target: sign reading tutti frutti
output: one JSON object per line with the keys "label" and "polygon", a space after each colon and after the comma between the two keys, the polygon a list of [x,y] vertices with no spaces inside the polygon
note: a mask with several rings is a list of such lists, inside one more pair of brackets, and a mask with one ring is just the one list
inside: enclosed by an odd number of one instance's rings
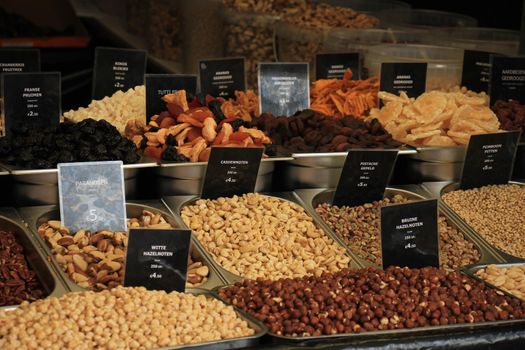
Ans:
{"label": "sign reading tutti frutti", "polygon": [[196,93],[197,83],[197,75],[163,74],[145,74],[146,104],[146,119],[149,121],[151,117],[166,110],[166,102],[162,100],[163,96],[174,93],[179,90],[184,90],[189,94],[193,95]]}
{"label": "sign reading tutti frutti", "polygon": [[127,231],[125,196],[124,188],[123,165],[122,161],[107,161],[105,162],[94,162],[62,163],[58,164],[60,210],[62,225],[73,231],[83,229],[93,231],[102,230]]}
{"label": "sign reading tutti frutti", "polygon": [[157,230],[159,229],[131,229],[129,235],[125,268],[124,286],[142,286],[150,290],[163,290],[167,292],[177,291],[184,292],[187,273],[189,251],[191,239],[191,230],[183,229]]}
{"label": "sign reading tutti frutti", "polygon": [[461,177],[460,186],[463,189],[467,189],[480,187],[492,184],[505,184],[510,180],[512,172],[517,149],[518,142],[521,132],[519,131],[511,131],[488,134],[472,135],[470,138],[466,153]]}
{"label": "sign reading tutti frutti", "polygon": [[438,223],[438,207],[437,200],[433,199],[381,207],[380,221],[381,223],[381,240],[383,269],[392,266],[397,266],[415,268],[419,268],[427,266],[439,267],[439,246]]}
{"label": "sign reading tutti frutti", "polygon": [[111,95],[117,91],[121,90],[125,91],[131,88],[144,84],[144,75],[146,68],[146,51],[142,50],[109,48],[105,47],[97,47],[95,51],[95,57],[93,79],[93,86],[92,99],[98,100]]}
{"label": "sign reading tutti frutti", "polygon": [[209,94],[216,97],[230,98],[235,96],[235,91],[245,91],[246,82],[245,81],[245,62],[244,58],[241,57],[237,58],[229,58],[205,60],[199,62],[200,90],[202,93]]}

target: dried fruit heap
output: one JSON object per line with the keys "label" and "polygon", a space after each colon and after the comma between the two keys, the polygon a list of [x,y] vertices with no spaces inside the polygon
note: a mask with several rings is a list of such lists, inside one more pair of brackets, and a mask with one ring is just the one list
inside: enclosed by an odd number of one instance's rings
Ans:
{"label": "dried fruit heap", "polygon": [[[523,130],[525,127],[525,105],[518,101],[512,100],[511,101],[497,100],[492,107],[492,109],[497,116],[503,130],[507,130],[511,131],[516,130]],[[521,133],[521,141],[525,140],[525,133]]]}

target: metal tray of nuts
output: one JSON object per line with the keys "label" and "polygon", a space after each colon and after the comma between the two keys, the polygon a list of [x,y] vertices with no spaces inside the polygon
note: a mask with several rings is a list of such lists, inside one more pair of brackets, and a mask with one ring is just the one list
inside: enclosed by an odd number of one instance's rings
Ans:
{"label": "metal tray of nuts", "polygon": [[[244,311],[234,307],[235,311],[239,317],[247,322],[250,328],[251,328],[255,331],[254,335],[236,338],[225,339],[209,342],[172,346],[155,349],[158,350],[192,349],[193,350],[201,349],[212,350],[234,349],[247,348],[253,347],[259,344],[260,338],[264,336],[268,331],[267,327],[261,322]],[[198,288],[187,288],[186,293],[198,295],[204,294],[207,298],[214,298],[219,300],[224,303],[223,301],[210,291]]]}
{"label": "metal tray of nuts", "polygon": [[[89,290],[76,284],[62,269],[56,260],[51,250],[45,241],[38,235],[38,227],[42,224],[50,220],[59,220],[60,216],[59,207],[52,205],[50,206],[44,206],[20,208],[19,211],[23,220],[29,227],[33,233],[33,236],[48,257],[48,259],[53,267],[61,277],[64,282],[70,291],[84,291]],[[192,237],[192,244],[190,249],[190,253],[194,261],[203,263],[209,270],[208,280],[197,286],[203,289],[211,289],[217,286],[223,285],[225,283],[209,261],[206,254],[202,251],[199,245],[195,243],[194,237]],[[127,216],[131,218],[140,216],[143,210],[145,209],[154,213],[160,213],[172,227],[180,227],[172,215],[165,211],[165,207],[158,201],[148,201],[139,203],[127,203],[126,208]]]}
{"label": "metal tray of nuts", "polygon": [[[482,245],[492,252],[494,256],[499,257],[497,262],[504,263],[514,263],[525,262],[525,259],[520,258],[509,254],[489,243],[475,228],[470,225],[462,218],[448,205],[442,200],[442,196],[446,193],[454,191],[459,189],[459,183],[443,183],[443,186],[439,190],[438,195],[441,208],[460,225],[464,227],[470,234],[473,240],[477,241],[479,245]],[[508,184],[517,184],[525,187],[525,184],[519,182],[511,181]],[[437,186],[433,188],[433,192],[437,191]]]}
{"label": "metal tray of nuts", "polygon": [[[200,198],[197,196],[173,196],[171,197],[164,197],[163,200],[169,209],[177,219],[180,227],[187,227],[183,221],[180,215],[182,208],[193,203]],[[204,251],[207,256],[208,260],[212,261],[215,268],[220,273],[228,285],[244,279],[240,276],[232,273],[221,266],[214,260],[212,256],[198,240],[197,237],[194,237],[203,251]],[[323,230],[325,234],[333,240],[337,244],[343,247],[347,250],[347,254],[351,259],[349,267],[363,267],[360,259],[353,255],[353,253],[347,249],[331,231],[327,231],[321,223],[314,217],[314,222],[316,226]],[[274,197],[291,202],[302,207],[299,198],[292,192],[280,192],[276,193],[262,193],[262,194]]]}
{"label": "metal tray of nuts", "polygon": [[[14,208],[0,208],[0,228],[4,230],[13,232],[17,240],[22,246],[24,250],[24,255],[27,260],[29,266],[35,273],[42,286],[45,293],[44,297],[57,297],[66,293],[67,289],[55,271],[47,264],[45,255],[41,250],[39,244],[38,245],[29,231],[24,227],[20,217]],[[12,309],[17,307],[17,305],[0,307],[0,309]]]}
{"label": "metal tray of nuts", "polygon": [[[476,271],[486,268],[490,264],[474,264],[465,267],[461,269],[461,273],[462,272],[471,278],[481,282],[495,289],[506,295],[525,301],[523,298],[520,298],[509,291],[499,287],[488,281],[476,275]],[[525,263],[511,263],[507,264],[495,264],[499,267],[504,268],[516,266],[521,266],[525,265]]]}
{"label": "metal tray of nuts", "polygon": [[[375,266],[374,263],[362,257],[352,250],[352,248],[345,242],[343,238],[329,227],[315,210],[318,205],[322,203],[331,203],[334,193],[334,189],[306,189],[304,190],[295,190],[296,194],[300,197],[303,205],[311,216],[315,217],[323,225],[325,230],[330,230],[348,250],[358,257],[364,266]],[[471,232],[458,224],[458,222],[447,213],[440,209],[440,215],[444,216],[448,225],[462,233],[465,238],[476,246],[481,255],[480,259],[475,263],[484,263],[488,264],[492,263],[501,262],[501,259],[497,256],[483,244],[481,244],[471,236]],[[410,199],[419,200],[429,198],[429,194],[422,187],[415,185],[407,185],[405,186],[399,186],[395,188],[392,187],[385,190],[385,196],[388,197],[398,194],[402,195]]]}

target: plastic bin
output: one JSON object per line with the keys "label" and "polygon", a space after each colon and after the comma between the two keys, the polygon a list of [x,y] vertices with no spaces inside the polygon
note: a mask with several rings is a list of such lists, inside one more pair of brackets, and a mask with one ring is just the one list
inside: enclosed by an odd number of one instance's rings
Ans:
{"label": "plastic bin", "polygon": [[149,10],[147,30],[147,48],[150,53],[158,58],[178,62],[182,60],[181,56],[182,38],[182,18],[180,9],[180,5],[178,1],[164,0],[149,0]]}
{"label": "plastic bin", "polygon": [[265,13],[257,13],[241,12],[228,8],[224,8],[221,13],[224,23],[224,42],[225,46],[224,51],[225,55],[231,57],[240,56],[245,57],[247,84],[248,89],[257,90],[257,66],[258,62],[271,62],[275,61],[274,45],[274,29],[275,23],[279,20],[279,16]]}
{"label": "plastic bin", "polygon": [[126,0],[126,28],[128,32],[132,34],[141,36],[145,36],[145,28],[147,28],[148,22],[149,4],[150,0]]}
{"label": "plastic bin", "polygon": [[379,18],[381,28],[425,28],[427,29],[435,27],[475,27],[479,24],[476,19],[472,17],[451,12],[440,11],[421,9],[396,9],[380,11],[374,15]]}
{"label": "plastic bin", "polygon": [[435,35],[435,42],[439,45],[450,46],[465,49],[492,52],[508,55],[518,55],[520,33],[517,31],[493,28],[471,27],[462,27],[460,28],[444,28],[433,32]]}
{"label": "plastic bin", "polygon": [[461,80],[463,53],[462,49],[441,46],[427,45],[399,44],[388,44],[384,45],[378,45],[370,47],[368,53],[365,57],[364,64],[368,70],[370,75],[379,75],[381,64],[385,62],[423,62],[428,64],[426,90],[449,89],[460,84]]}

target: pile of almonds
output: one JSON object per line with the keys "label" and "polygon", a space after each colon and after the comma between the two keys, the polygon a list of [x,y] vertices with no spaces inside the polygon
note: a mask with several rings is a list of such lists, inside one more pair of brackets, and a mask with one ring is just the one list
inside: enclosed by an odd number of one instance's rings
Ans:
{"label": "pile of almonds", "polygon": [[[81,287],[98,291],[110,288],[114,288],[122,284],[124,276],[124,263],[128,241],[128,233],[104,230],[93,232],[82,230],[72,233],[68,228],[61,226],[61,222],[57,220],[51,220],[38,227],[38,233],[46,242],[51,249],[57,262],[73,281]],[[167,229],[173,227],[159,214],[144,209],[141,217],[128,219],[128,228],[135,228],[144,227],[152,229]],[[188,264],[187,287],[193,287],[206,282],[209,274],[209,268],[201,263],[193,261],[190,255]]]}

